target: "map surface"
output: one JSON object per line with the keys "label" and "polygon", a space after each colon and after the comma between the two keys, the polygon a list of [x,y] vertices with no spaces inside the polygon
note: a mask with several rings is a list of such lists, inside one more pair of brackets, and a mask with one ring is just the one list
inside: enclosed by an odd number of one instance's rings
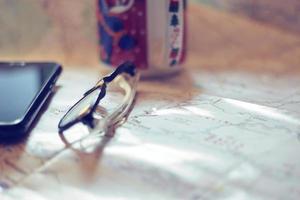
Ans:
{"label": "map surface", "polygon": [[66,199],[80,197],[93,199],[142,199],[222,199],[226,198],[251,199],[299,199],[300,161],[296,159],[300,148],[300,100],[299,77],[286,79],[265,75],[238,74],[229,76],[225,73],[213,73],[205,71],[197,71],[191,74],[188,70],[175,77],[160,81],[142,81],[139,85],[136,103],[127,121],[117,129],[115,137],[110,139],[97,134],[90,134],[86,126],[78,125],[66,133],[69,143],[65,143],[57,132],[57,123],[69,106],[79,98],[85,90],[95,83],[100,75],[98,70],[81,71],[68,69],[59,81],[56,92],[46,110],[27,141],[17,146],[1,147],[0,166],[0,195],[1,199],[54,199],[62,197]]}

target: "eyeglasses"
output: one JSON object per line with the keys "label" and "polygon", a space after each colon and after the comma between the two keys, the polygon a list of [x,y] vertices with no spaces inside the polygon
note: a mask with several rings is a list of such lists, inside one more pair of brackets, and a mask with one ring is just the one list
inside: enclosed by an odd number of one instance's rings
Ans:
{"label": "eyeglasses", "polygon": [[[130,62],[125,62],[116,68],[116,70],[109,75],[99,80],[94,87],[85,92],[82,98],[70,108],[60,121],[58,125],[59,131],[61,133],[69,128],[74,125],[80,122],[88,126],[92,129],[102,130],[106,136],[113,136],[115,127],[122,123],[129,113],[131,107],[134,101],[135,96],[136,92],[136,86],[139,79],[139,75],[134,64]],[[106,109],[101,109],[100,102],[106,95],[109,85],[117,85],[117,91],[122,93],[122,100],[113,110],[109,115]],[[108,102],[112,104],[115,102]]]}

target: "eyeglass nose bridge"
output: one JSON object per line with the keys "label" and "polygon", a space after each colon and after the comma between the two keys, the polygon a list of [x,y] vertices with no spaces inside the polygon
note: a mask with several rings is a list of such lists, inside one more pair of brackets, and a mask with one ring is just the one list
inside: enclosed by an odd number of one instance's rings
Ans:
{"label": "eyeglass nose bridge", "polygon": [[94,112],[90,112],[81,119],[83,120],[81,120],[84,125],[86,125],[92,129],[94,129],[95,128],[97,123],[102,120],[105,120],[105,117],[107,117],[108,113],[106,109],[103,107],[99,105],[97,105]]}
{"label": "eyeglass nose bridge", "polygon": [[89,114],[83,117],[82,120],[81,120],[83,124],[88,126],[89,127],[93,129],[94,127],[95,129],[95,121],[94,123],[95,120],[92,115],[92,113],[89,113]]}

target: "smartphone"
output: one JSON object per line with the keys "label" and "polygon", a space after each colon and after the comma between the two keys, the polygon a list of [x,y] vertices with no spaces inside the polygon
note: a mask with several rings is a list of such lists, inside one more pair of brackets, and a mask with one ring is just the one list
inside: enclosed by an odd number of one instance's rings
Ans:
{"label": "smartphone", "polygon": [[16,138],[24,135],[28,132],[42,107],[50,95],[53,87],[61,72],[62,68],[60,64],[49,62],[0,62],[0,138]]}

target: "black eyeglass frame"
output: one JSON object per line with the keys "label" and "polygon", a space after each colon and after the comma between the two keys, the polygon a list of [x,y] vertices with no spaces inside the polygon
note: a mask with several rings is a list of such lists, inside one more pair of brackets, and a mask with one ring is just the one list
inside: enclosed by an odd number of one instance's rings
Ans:
{"label": "black eyeglass frame", "polygon": [[[136,68],[134,64],[130,62],[125,62],[119,66],[109,75],[104,77],[98,81],[96,85],[84,93],[83,97],[74,104],[61,119],[58,125],[59,133],[62,133],[74,125],[80,122],[81,122],[86,125],[93,129],[94,127],[95,129],[95,119],[93,115],[95,112],[101,100],[101,99],[105,98],[107,85],[111,82],[118,76],[123,74],[127,74],[131,77],[137,76],[137,72]],[[63,126],[61,126],[61,124],[64,118],[90,94],[96,90],[97,90],[100,89],[100,92],[95,102],[91,107],[88,112],[84,112],[82,113],[73,120]]]}

